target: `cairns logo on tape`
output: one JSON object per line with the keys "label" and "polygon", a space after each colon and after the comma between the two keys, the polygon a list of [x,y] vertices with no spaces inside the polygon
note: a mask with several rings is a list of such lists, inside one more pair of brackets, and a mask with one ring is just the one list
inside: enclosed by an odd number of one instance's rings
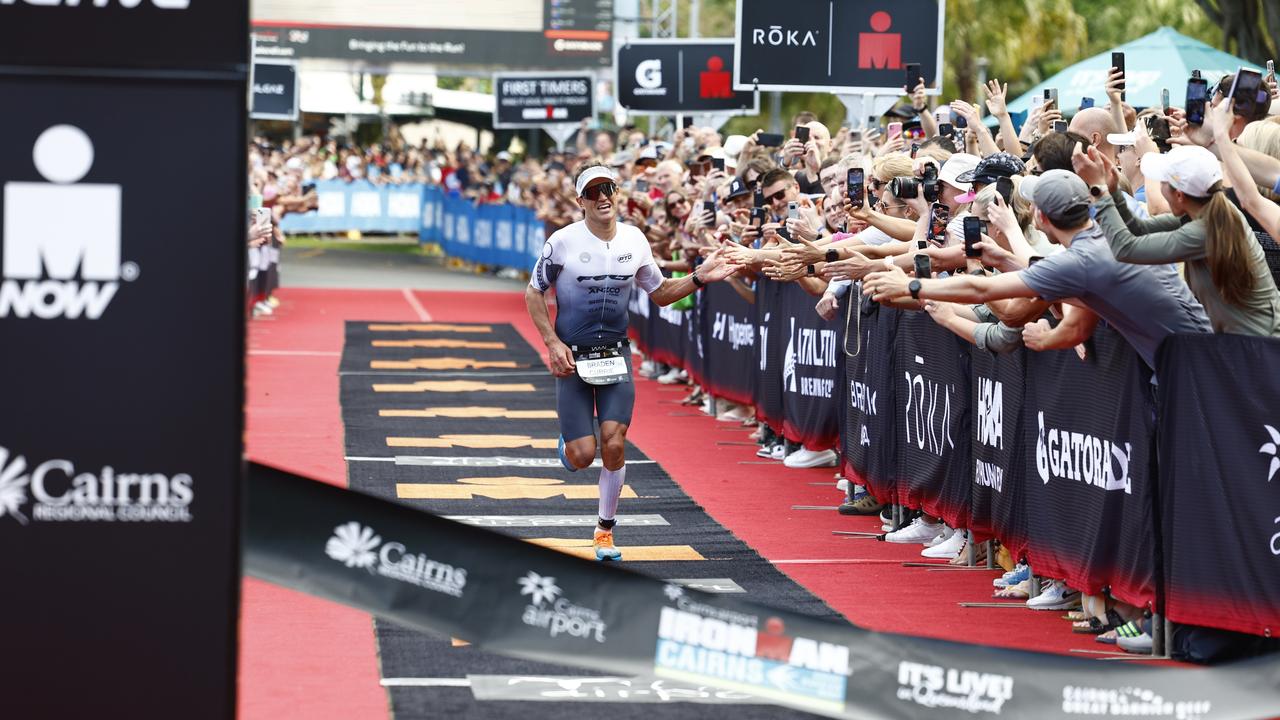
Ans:
{"label": "cairns logo on tape", "polygon": [[1136,717],[1169,718],[1179,720],[1197,720],[1209,716],[1213,708],[1210,700],[1178,700],[1168,699],[1149,689],[1129,686],[1117,688],[1084,687],[1068,685],[1062,689],[1062,710],[1063,714],[1099,717]]}
{"label": "cairns logo on tape", "polygon": [[461,598],[467,582],[467,569],[433,560],[423,553],[410,551],[403,543],[393,541],[385,542],[372,528],[353,521],[337,527],[325,546],[325,555],[349,568],[365,569],[370,573],[455,597]]}
{"label": "cairns logo on tape", "polygon": [[899,665],[898,676],[899,686],[896,697],[900,700],[931,708],[945,708],[965,711],[971,713],[985,713],[1000,714],[1004,703],[1012,698],[1014,681],[1010,676],[944,667],[907,661],[902,661]]}
{"label": "cairns logo on tape", "polygon": [[850,671],[849,647],[789,634],[785,623],[780,617],[770,617],[761,622],[759,617],[699,602],[688,597],[681,586],[668,583],[664,591],[673,605],[662,606],[655,659],[655,674],[689,682],[708,682],[763,698],[778,700],[816,710],[839,712],[844,709]]}
{"label": "cairns logo on tape", "polygon": [[575,604],[563,596],[563,591],[556,583],[556,578],[531,571],[517,581],[521,596],[530,596],[522,617],[523,624],[547,630],[550,637],[555,638],[563,635],[604,644],[607,627],[598,610]]}
{"label": "cairns logo on tape", "polygon": [[0,446],[0,518],[9,517],[23,525],[33,522],[188,522],[192,520],[191,506],[194,499],[193,480],[189,474],[175,474],[120,472],[107,465],[95,472],[81,471],[71,460],[59,459],[48,460],[32,467],[24,457]]}

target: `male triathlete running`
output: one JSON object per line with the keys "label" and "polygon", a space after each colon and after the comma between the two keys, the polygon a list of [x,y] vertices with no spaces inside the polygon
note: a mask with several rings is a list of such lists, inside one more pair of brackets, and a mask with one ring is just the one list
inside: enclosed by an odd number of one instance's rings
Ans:
{"label": "male triathlete running", "polygon": [[[613,544],[615,514],[625,478],[625,435],[631,420],[635,394],[631,379],[631,355],[627,341],[628,307],[633,286],[638,284],[656,304],[666,306],[690,294],[707,283],[722,280],[740,269],[716,250],[691,274],[681,279],[664,278],[652,256],[648,241],[640,229],[617,222],[617,211],[612,199],[618,189],[612,170],[597,165],[584,170],[576,180],[577,200],[586,218],[556,231],[546,242],[526,292],[528,312],[547,346],[552,373],[557,377],[557,409],[560,425],[559,458],[570,472],[589,466],[596,456],[595,420],[599,420],[602,469],[599,482],[599,519],[593,542],[598,560],[621,560],[621,553]],[[558,311],[553,329],[544,293],[555,287]]]}

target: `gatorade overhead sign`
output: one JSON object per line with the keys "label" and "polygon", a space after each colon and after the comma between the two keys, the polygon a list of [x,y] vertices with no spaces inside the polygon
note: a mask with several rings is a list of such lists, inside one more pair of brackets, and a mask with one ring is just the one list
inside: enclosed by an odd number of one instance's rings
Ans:
{"label": "gatorade overhead sign", "polygon": [[927,85],[937,92],[941,81],[945,0],[787,0],[738,0],[736,20],[734,76],[737,90],[759,90],[814,91],[853,94],[872,92],[900,94],[906,82],[906,64],[919,64]]}
{"label": "gatorade overhead sign", "polygon": [[758,114],[758,96],[755,92],[735,90],[733,80],[734,43],[732,39],[687,40],[633,39],[617,47],[615,63],[618,99],[620,104],[634,114],[710,113],[725,114]]}
{"label": "gatorade overhead sign", "polygon": [[493,82],[495,97],[494,128],[538,127],[561,124],[576,124],[595,115],[594,77],[587,73],[500,73],[494,75]]}

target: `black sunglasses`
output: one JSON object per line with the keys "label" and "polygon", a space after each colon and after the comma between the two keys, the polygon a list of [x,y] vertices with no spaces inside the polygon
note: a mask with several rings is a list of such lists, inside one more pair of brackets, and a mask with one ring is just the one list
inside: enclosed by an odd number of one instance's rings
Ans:
{"label": "black sunglasses", "polygon": [[778,201],[784,200],[786,196],[786,192],[787,188],[784,188],[765,198],[766,202],[771,203]]}
{"label": "black sunglasses", "polygon": [[610,198],[617,192],[617,186],[611,182],[606,182],[590,186],[584,189],[582,195],[586,200],[594,201],[598,199],[602,193],[606,198]]}

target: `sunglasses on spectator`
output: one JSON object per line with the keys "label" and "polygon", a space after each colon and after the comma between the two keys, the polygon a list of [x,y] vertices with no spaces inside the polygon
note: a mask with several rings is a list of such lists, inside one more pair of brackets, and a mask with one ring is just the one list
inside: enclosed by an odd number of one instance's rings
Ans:
{"label": "sunglasses on spectator", "polygon": [[680,197],[673,198],[667,198],[667,206],[672,206],[687,203],[687,199]]}
{"label": "sunglasses on spectator", "polygon": [[880,212],[885,214],[888,210],[908,207],[907,203],[896,203],[891,205],[886,203],[885,201],[880,201],[875,204],[875,208]]}
{"label": "sunglasses on spectator", "polygon": [[787,188],[784,188],[770,195],[765,198],[766,202],[771,203],[785,200]]}
{"label": "sunglasses on spectator", "polygon": [[607,198],[611,198],[617,191],[617,186],[611,182],[606,182],[590,186],[584,189],[582,195],[586,199],[592,201],[597,200],[602,195]]}

